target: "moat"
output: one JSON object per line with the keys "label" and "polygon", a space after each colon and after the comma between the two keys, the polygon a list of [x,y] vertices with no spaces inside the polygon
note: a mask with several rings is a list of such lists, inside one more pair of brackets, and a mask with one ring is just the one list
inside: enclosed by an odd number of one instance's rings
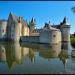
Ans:
{"label": "moat", "polygon": [[[74,74],[75,72],[75,55],[74,57],[75,53],[75,46],[71,47],[73,46],[69,43],[71,42],[67,43],[63,42],[61,45],[61,43],[53,45],[45,44],[25,43],[19,43],[15,42],[17,43],[2,42],[1,44],[0,42],[0,74]],[[73,53],[74,55],[72,55],[72,51]]]}

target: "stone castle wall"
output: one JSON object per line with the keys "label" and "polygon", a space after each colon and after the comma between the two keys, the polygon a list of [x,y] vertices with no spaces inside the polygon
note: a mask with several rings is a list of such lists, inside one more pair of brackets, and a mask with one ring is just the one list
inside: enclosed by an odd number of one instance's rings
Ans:
{"label": "stone castle wall", "polygon": [[29,42],[40,43],[39,40],[39,36],[21,36],[21,38],[20,38],[22,42]]}
{"label": "stone castle wall", "polygon": [[46,43],[55,44],[61,42],[61,32],[56,30],[45,30],[41,32],[40,35],[40,42],[42,43]]}
{"label": "stone castle wall", "polygon": [[7,35],[6,34],[6,33],[7,21],[0,21],[0,39],[5,39]]}
{"label": "stone castle wall", "polygon": [[[40,34],[39,36],[22,36],[21,39],[22,42],[28,42],[39,43],[43,43],[56,44],[61,42],[61,32],[54,30],[51,31],[47,30],[43,30]],[[59,39],[59,37],[60,37],[60,38]]]}

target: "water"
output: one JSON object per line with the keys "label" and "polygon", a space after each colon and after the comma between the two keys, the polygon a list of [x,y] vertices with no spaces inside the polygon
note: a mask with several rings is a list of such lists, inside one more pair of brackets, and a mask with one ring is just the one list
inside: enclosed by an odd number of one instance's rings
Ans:
{"label": "water", "polygon": [[72,48],[70,44],[71,43],[62,43],[61,45],[61,43],[54,45],[45,44],[41,44],[25,43],[20,43],[20,44],[16,42],[17,43],[7,43],[3,42],[1,43],[0,44],[0,74],[75,74],[75,57],[73,56],[75,53],[75,48]]}

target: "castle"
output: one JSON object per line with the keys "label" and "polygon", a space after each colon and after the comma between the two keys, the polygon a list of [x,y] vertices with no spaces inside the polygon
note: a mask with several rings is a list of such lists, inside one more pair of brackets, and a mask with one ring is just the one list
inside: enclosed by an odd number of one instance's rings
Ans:
{"label": "castle", "polygon": [[24,20],[23,17],[19,17],[15,15],[10,12],[8,19],[9,20],[0,20],[0,40],[7,40],[20,41],[20,38],[23,42],[24,41],[32,42],[30,41],[34,42],[49,43],[57,43],[61,41],[70,41],[70,26],[67,21],[66,17],[65,16],[63,22],[59,23],[61,24],[56,25],[52,25],[49,23],[45,23],[44,27],[40,29],[36,29],[35,27],[36,23],[35,19],[33,17],[32,19],[28,24],[27,21]]}

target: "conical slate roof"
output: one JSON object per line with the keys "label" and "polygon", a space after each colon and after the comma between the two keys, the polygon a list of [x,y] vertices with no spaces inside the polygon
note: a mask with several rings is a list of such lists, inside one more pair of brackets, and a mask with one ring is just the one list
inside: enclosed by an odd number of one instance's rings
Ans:
{"label": "conical slate roof", "polygon": [[31,23],[35,24],[35,20],[32,16]]}
{"label": "conical slate roof", "polygon": [[67,20],[66,15],[63,20],[64,21],[59,24],[61,25],[70,25]]}
{"label": "conical slate roof", "polygon": [[70,24],[68,22],[66,17],[65,15],[63,22],[63,24],[68,25]]}
{"label": "conical slate roof", "polygon": [[[13,21],[18,22],[19,18],[19,17],[14,14],[10,12],[9,16],[11,16],[13,20]],[[24,17],[21,17],[21,21],[24,26],[27,26],[27,22],[22,18]]]}
{"label": "conical slate roof", "polygon": [[13,14],[10,12],[9,16],[11,16],[13,20],[17,22],[18,21],[18,17],[14,14]]}

